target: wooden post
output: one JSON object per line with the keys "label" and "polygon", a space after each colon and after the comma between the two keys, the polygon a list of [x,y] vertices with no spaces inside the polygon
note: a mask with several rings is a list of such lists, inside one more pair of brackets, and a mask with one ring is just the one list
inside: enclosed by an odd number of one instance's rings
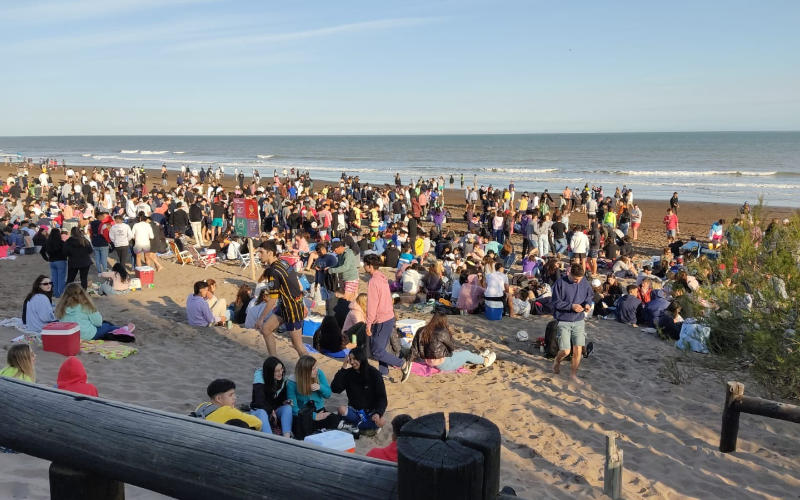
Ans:
{"label": "wooden post", "polygon": [[604,493],[615,500],[621,498],[622,488],[623,456],[623,450],[617,447],[616,441],[616,437],[614,433],[606,433],[606,450],[604,474]]}
{"label": "wooden post", "polygon": [[445,416],[442,412],[417,418],[404,426],[398,439],[398,491],[400,500],[427,498],[469,500],[485,500],[497,498],[499,485],[500,432],[496,425],[484,418],[468,414],[450,413],[450,430],[446,429]]}
{"label": "wooden post", "polygon": [[248,247],[250,258],[251,278],[254,282],[256,279],[256,261],[254,252],[254,248],[252,238],[248,238]]}
{"label": "wooden post", "polygon": [[49,469],[49,476],[51,500],[124,500],[124,483],[119,481],[95,475],[53,462]]}
{"label": "wooden post", "polygon": [[736,447],[738,435],[739,419],[740,413],[738,404],[743,397],[744,391],[744,385],[738,382],[727,382],[726,396],[722,418],[722,423],[719,448],[721,452],[727,453],[736,451]]}

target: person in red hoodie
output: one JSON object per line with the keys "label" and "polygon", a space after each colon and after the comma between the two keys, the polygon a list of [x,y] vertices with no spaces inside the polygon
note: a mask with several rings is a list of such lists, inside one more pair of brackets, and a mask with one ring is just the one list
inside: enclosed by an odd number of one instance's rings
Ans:
{"label": "person in red hoodie", "polygon": [[73,356],[69,356],[60,367],[57,379],[57,385],[58,389],[82,394],[97,397],[98,393],[97,389],[93,384],[88,383],[86,370],[80,360]]}
{"label": "person in red hoodie", "polygon": [[398,435],[402,427],[407,423],[413,419],[409,414],[401,414],[394,417],[391,423],[392,425],[392,440],[390,444],[383,448],[372,448],[367,454],[366,456],[396,463],[398,459],[397,444]]}

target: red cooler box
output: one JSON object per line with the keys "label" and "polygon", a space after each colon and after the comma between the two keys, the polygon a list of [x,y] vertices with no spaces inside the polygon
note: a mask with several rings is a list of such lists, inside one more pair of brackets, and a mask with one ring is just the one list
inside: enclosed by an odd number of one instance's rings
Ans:
{"label": "red cooler box", "polygon": [[155,271],[152,267],[146,266],[135,267],[136,276],[140,281],[143,288],[147,288],[146,287],[154,282],[154,273]]}
{"label": "red cooler box", "polygon": [[55,352],[59,353],[65,356],[73,356],[78,354],[80,350],[80,328],[78,323],[70,322],[53,322],[45,325],[42,330],[41,335],[44,351]]}
{"label": "red cooler box", "polygon": [[212,264],[217,262],[217,254],[215,250],[211,249],[206,249],[205,254],[208,260],[208,263]]}

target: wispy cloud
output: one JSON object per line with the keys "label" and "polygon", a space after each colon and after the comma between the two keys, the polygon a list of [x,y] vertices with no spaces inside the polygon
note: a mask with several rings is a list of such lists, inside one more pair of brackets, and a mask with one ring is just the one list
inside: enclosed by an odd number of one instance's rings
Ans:
{"label": "wispy cloud", "polygon": [[405,18],[393,18],[343,24],[319,28],[280,33],[266,34],[252,34],[202,39],[173,45],[170,49],[178,51],[182,51],[242,45],[250,46],[262,44],[289,41],[293,41],[369,31],[377,31],[416,26],[433,22],[438,18],[428,17],[407,17]]}
{"label": "wispy cloud", "polygon": [[192,4],[214,3],[219,0],[60,0],[50,0],[46,1],[36,1],[22,2],[4,7],[0,7],[0,19],[12,22],[30,24],[55,21],[73,21],[81,19],[95,19],[133,11],[163,8]]}

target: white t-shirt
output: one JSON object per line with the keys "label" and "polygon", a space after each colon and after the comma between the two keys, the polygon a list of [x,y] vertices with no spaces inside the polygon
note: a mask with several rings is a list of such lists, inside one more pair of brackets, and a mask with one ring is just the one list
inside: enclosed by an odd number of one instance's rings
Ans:
{"label": "white t-shirt", "polygon": [[502,297],[505,291],[505,288],[508,284],[508,276],[505,274],[497,271],[491,273],[486,276],[486,288],[484,294],[485,297]]}

